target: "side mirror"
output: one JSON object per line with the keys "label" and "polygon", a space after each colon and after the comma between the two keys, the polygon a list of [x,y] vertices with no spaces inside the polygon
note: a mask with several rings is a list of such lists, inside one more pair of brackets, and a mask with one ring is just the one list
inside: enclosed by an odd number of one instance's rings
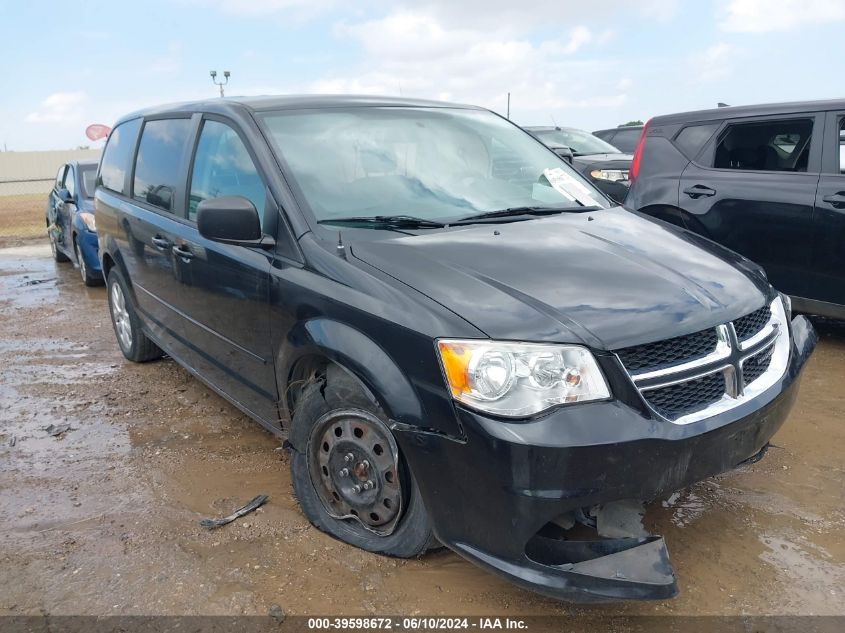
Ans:
{"label": "side mirror", "polygon": [[73,197],[70,193],[67,188],[63,188],[58,191],[58,196],[62,203],[74,203]]}
{"label": "side mirror", "polygon": [[570,147],[566,146],[560,146],[558,147],[554,147],[553,150],[557,155],[571,163],[573,159],[573,153]]}
{"label": "side mirror", "polygon": [[208,239],[224,243],[240,245],[262,245],[267,239],[263,240],[258,212],[252,202],[241,196],[225,196],[202,201],[197,208],[197,227],[200,235]]}

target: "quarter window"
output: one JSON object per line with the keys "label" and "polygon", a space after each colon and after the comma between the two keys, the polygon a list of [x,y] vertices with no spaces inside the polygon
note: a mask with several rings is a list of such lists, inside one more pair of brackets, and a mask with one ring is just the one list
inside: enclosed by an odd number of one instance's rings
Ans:
{"label": "quarter window", "polygon": [[144,127],[139,145],[134,174],[133,193],[134,198],[169,212],[174,212],[177,198],[185,148],[191,131],[191,119],[181,118],[147,121]]}
{"label": "quarter window", "polygon": [[681,150],[688,159],[694,159],[713,134],[720,124],[718,123],[710,123],[708,124],[690,125],[681,130],[675,139],[675,143]]}
{"label": "quarter window", "polygon": [[104,150],[98,183],[105,188],[121,194],[126,194],[126,176],[130,166],[131,158],[141,121],[139,118],[121,124],[114,129],[111,134]]}
{"label": "quarter window", "polygon": [[791,119],[780,121],[771,121],[735,124],[729,126],[719,141],[715,154],[714,167],[724,169],[764,171],[782,171],[805,172],[808,164],[813,123],[808,119]]}
{"label": "quarter window", "polygon": [[188,212],[188,219],[195,220],[198,204],[204,200],[226,196],[241,196],[251,201],[258,212],[263,224],[264,207],[266,195],[265,186],[244,144],[236,132],[226,124],[210,120],[206,120],[203,125],[194,161]]}

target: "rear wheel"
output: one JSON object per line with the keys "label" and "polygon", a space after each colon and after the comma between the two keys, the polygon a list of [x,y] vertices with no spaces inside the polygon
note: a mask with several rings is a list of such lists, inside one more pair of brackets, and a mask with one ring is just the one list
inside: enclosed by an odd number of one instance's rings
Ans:
{"label": "rear wheel", "polygon": [[115,333],[122,352],[127,359],[136,362],[143,362],[159,358],[163,355],[161,349],[146,336],[143,331],[125,281],[117,268],[113,266],[108,275],[108,299],[111,317]]}
{"label": "rear wheel", "polygon": [[370,400],[352,377],[340,368],[331,366],[325,381],[308,385],[298,402],[291,429],[291,442],[297,449],[292,452],[291,467],[294,490],[305,515],[316,527],[341,540],[369,551],[405,558],[418,556],[434,543],[430,521],[417,486],[401,455],[381,409]]}
{"label": "rear wheel", "polygon": [[50,243],[51,250],[53,258],[56,262],[67,262],[71,260],[58,248],[56,243],[54,235],[48,231],[48,236]]}

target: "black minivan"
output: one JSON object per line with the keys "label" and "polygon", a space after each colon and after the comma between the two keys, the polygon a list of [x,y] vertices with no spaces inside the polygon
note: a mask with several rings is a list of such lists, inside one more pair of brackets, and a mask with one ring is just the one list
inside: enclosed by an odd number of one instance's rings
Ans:
{"label": "black minivan", "polygon": [[[608,508],[640,503],[761,456],[795,401],[799,375],[817,340],[809,321],[791,315],[789,301],[770,286],[758,266],[699,236],[615,207],[553,151],[505,119],[479,107],[390,98],[305,96],[226,99],[162,107],[129,115],[116,124],[103,153],[96,196],[99,248],[117,342],[127,359],[144,362],[167,354],[270,430],[287,438],[294,491],[305,515],[319,529],[366,550],[401,557],[414,557],[439,543],[519,584],[554,597],[584,601],[667,598],[678,591],[662,538],[614,526]],[[574,523],[596,527],[595,538],[577,539]]]}
{"label": "black minivan", "polygon": [[776,288],[791,296],[795,310],[840,319],[845,317],[845,109],[845,100],[833,100],[730,107],[660,116],[649,120],[634,158],[630,179],[632,184],[624,206],[676,224],[722,244],[761,265]]}

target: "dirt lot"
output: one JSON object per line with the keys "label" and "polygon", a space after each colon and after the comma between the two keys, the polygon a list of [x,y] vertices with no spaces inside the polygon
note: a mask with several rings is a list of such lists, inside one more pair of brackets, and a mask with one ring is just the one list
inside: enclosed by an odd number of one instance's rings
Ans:
{"label": "dirt lot", "polygon": [[[680,597],[668,602],[574,607],[523,591],[443,550],[409,562],[366,554],[318,532],[299,514],[291,489],[285,454],[274,450],[281,443],[168,360],[141,365],[125,362],[114,340],[103,288],[85,289],[72,265],[52,263],[46,243],[0,251],[0,614],[266,614],[271,605],[281,605],[288,614],[590,614],[600,617],[637,614],[845,614],[845,397],[845,326],[820,324],[822,340],[806,372],[798,404],[764,460],[651,504],[645,521],[652,532],[665,535],[679,579]],[[271,496],[264,509],[212,533],[199,527],[199,518],[224,514],[260,492]],[[50,437],[42,428],[68,422],[72,429],[59,438]]]}
{"label": "dirt lot", "polygon": [[44,234],[46,230],[44,217],[47,198],[47,193],[42,194],[28,194],[8,196],[0,196],[0,247],[10,246],[27,238],[32,238]]}

